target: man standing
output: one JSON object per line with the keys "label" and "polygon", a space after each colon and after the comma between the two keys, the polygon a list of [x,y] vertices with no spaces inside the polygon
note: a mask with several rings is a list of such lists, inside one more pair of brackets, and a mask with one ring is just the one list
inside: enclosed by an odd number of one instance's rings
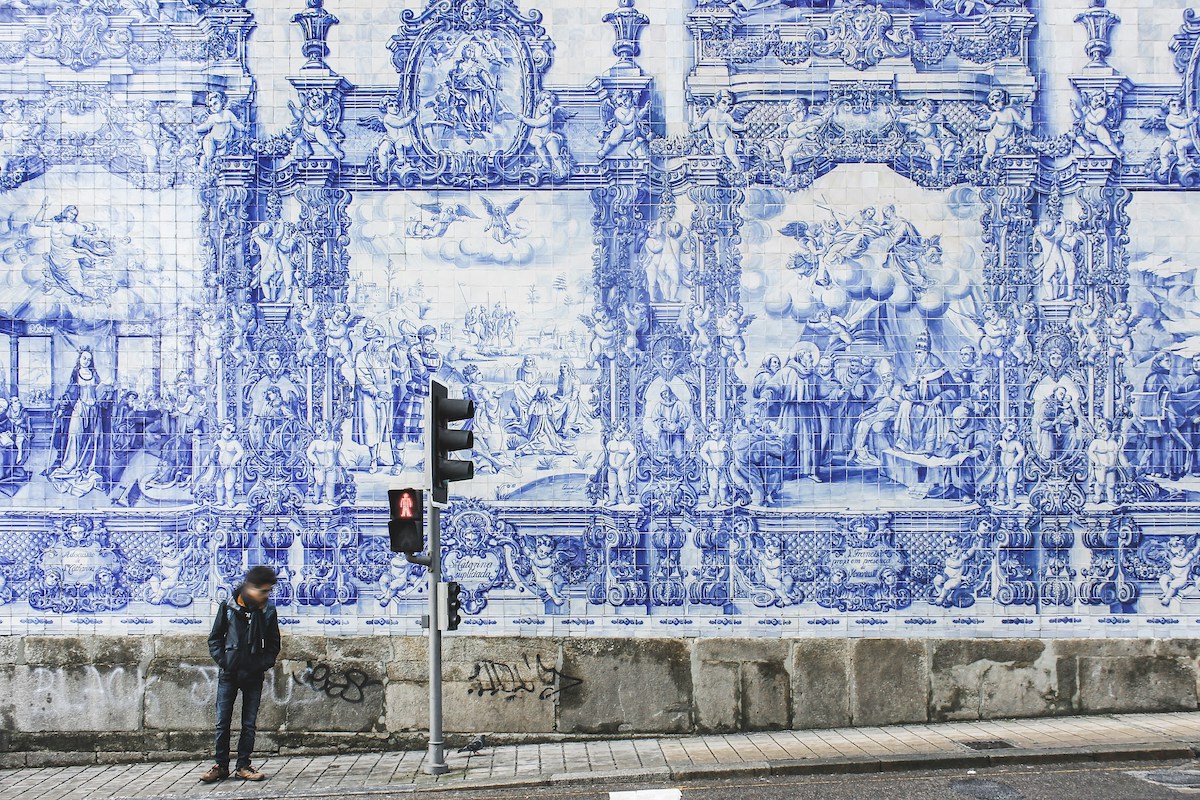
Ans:
{"label": "man standing", "polygon": [[1200,355],[1194,355],[1191,359],[1190,366],[1191,372],[1176,385],[1171,398],[1173,408],[1179,424],[1179,432],[1191,448],[1183,454],[1183,463],[1180,468],[1181,473],[1200,478]]}
{"label": "man standing", "polygon": [[242,716],[235,775],[242,780],[261,781],[267,776],[252,767],[251,758],[255,740],[257,716],[261,699],[265,672],[273,667],[281,649],[280,632],[276,608],[268,601],[278,578],[272,568],[260,565],[251,568],[230,599],[221,603],[209,639],[209,653],[220,668],[217,687],[217,716],[214,765],[199,778],[202,782],[213,783],[229,777],[230,730],[234,700],[240,691],[242,698]]}

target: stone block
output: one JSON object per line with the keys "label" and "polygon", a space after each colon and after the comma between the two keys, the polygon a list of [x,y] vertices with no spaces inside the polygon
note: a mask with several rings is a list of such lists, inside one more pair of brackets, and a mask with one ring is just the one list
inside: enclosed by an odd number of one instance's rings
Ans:
{"label": "stone block", "polygon": [[20,666],[14,668],[11,690],[15,729],[22,731],[133,731],[141,728],[144,681],[136,668],[119,665],[103,666],[85,665],[72,667]]}
{"label": "stone block", "polygon": [[[333,660],[341,660],[346,659],[376,662],[382,666],[390,661],[392,657],[392,649],[390,638],[386,635],[367,635],[361,636],[329,638],[326,642],[326,655]],[[293,660],[302,660],[293,656]]]}
{"label": "stone block", "polygon": [[693,663],[694,707],[696,728],[702,732],[733,731],[738,730],[740,721],[741,669],[740,663],[725,661]]}
{"label": "stone block", "polygon": [[787,669],[788,643],[780,640],[760,639],[711,639],[694,641],[692,649],[692,677],[695,695],[694,706],[697,727],[702,730],[747,730],[787,726],[790,712],[790,680]]}
{"label": "stone block", "polygon": [[[427,640],[423,637],[415,636],[391,637],[392,655],[387,664],[387,673],[390,680],[413,681],[425,681],[428,676],[428,653]],[[442,657],[445,661],[446,653],[444,648]]]}
{"label": "stone block", "polygon": [[854,642],[850,653],[852,668],[852,719],[854,725],[869,726],[928,721],[929,668],[925,643],[920,641],[897,639],[867,639]]}
{"label": "stone block", "polygon": [[1079,701],[1081,710],[1090,713],[1193,711],[1197,710],[1196,663],[1190,660],[1141,655],[1115,658],[1097,657],[1082,657],[1078,659]]}
{"label": "stone block", "polygon": [[216,664],[181,664],[171,667],[165,666],[165,662],[155,661],[146,679],[143,723],[147,729],[174,731],[208,730],[212,728],[214,720],[218,670]]}
{"label": "stone block", "polygon": [[840,727],[850,725],[850,642],[842,639],[798,639],[791,642],[791,727],[799,729]]}
{"label": "stone block", "polygon": [[293,635],[284,633],[281,638],[281,659],[296,661],[319,661],[326,658],[328,641],[325,637],[299,634]]}
{"label": "stone block", "polygon": [[562,673],[579,684],[563,690],[559,697],[559,731],[566,733],[619,733],[635,731],[651,733],[681,733],[691,730],[692,692],[689,649],[685,641],[666,639],[585,639],[564,639]]}
{"label": "stone block", "polygon": [[8,665],[21,663],[22,653],[22,637],[15,635],[0,635],[0,665]]}
{"label": "stone block", "polygon": [[573,682],[559,671],[559,646],[555,640],[465,637],[447,640],[443,673],[446,683],[444,688],[446,723],[448,730],[468,732],[550,732],[554,730],[556,702],[562,692],[574,689]]}
{"label": "stone block", "polygon": [[16,695],[15,686],[15,678],[18,667],[7,665],[0,665],[0,687],[13,687],[6,691],[0,691],[0,744],[4,744],[0,750],[10,749],[8,739],[10,732],[18,732],[15,704]]}
{"label": "stone block", "polygon": [[288,731],[338,731],[353,732],[374,730],[381,725],[384,712],[384,672],[381,663],[347,660],[311,662],[281,661],[277,666],[273,683],[276,693],[275,699],[283,709],[284,723]]}
{"label": "stone block", "polygon": [[1010,640],[965,639],[961,640],[938,640],[930,643],[931,717],[936,720],[979,719],[1038,716],[1070,712],[1072,695],[1061,696],[1056,667],[1057,660],[1046,643],[1038,640]]}
{"label": "stone block", "polygon": [[32,666],[61,667],[90,663],[90,654],[82,636],[29,635],[24,638],[24,657],[27,664]]}
{"label": "stone block", "polygon": [[208,650],[207,634],[203,635],[161,635],[154,637],[153,652],[153,660],[179,663],[212,664]]}
{"label": "stone block", "polygon": [[385,691],[385,713],[384,717],[386,730],[392,733],[407,731],[422,731],[428,729],[429,717],[428,683],[388,681]]}
{"label": "stone block", "polygon": [[791,700],[790,695],[790,677],[782,659],[778,661],[756,660],[742,664],[741,687],[741,703],[739,725],[740,730],[766,730],[787,728],[789,724]]}
{"label": "stone block", "polygon": [[141,664],[149,660],[153,649],[152,637],[140,635],[127,635],[125,636],[97,636],[87,637],[85,643],[88,649],[89,657],[86,663],[100,664],[129,665],[133,666]]}
{"label": "stone block", "polygon": [[494,694],[489,691],[481,693],[477,682],[449,682],[444,685],[444,710],[446,730],[458,732],[535,733],[552,733],[555,728],[557,690],[551,687],[538,688],[539,684],[531,680],[523,685],[509,684]]}

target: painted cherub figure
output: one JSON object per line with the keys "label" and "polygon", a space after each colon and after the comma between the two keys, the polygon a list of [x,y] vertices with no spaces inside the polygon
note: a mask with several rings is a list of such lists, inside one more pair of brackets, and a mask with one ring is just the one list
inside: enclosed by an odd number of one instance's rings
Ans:
{"label": "painted cherub figure", "polygon": [[1165,129],[1167,135],[1158,148],[1157,155],[1158,161],[1153,176],[1161,182],[1168,182],[1175,167],[1185,169],[1189,167],[1196,168],[1197,143],[1194,134],[1197,124],[1200,124],[1200,110],[1188,114],[1182,97],[1173,97],[1165,103],[1157,116],[1143,124],[1143,129]]}
{"label": "painted cherub figure", "polygon": [[1109,126],[1111,95],[1101,89],[1089,94],[1083,93],[1083,103],[1072,101],[1076,122],[1075,148],[1085,155],[1111,156],[1120,158],[1124,155]]}
{"label": "painted cherub figure", "polygon": [[181,549],[173,538],[169,538],[163,541],[160,562],[159,574],[150,576],[146,590],[146,600],[155,605],[160,605],[167,601],[167,597],[181,582],[181,575],[188,555]]}
{"label": "painted cherub figure", "polygon": [[731,113],[735,102],[733,94],[727,90],[722,90],[716,95],[712,104],[690,128],[693,133],[704,131],[713,143],[716,150],[724,155],[737,170],[742,171],[744,167],[739,151],[739,142],[737,134],[746,131],[748,126],[737,121]]}
{"label": "painted cherub figure", "polygon": [[[560,605],[567,600],[563,592],[565,581],[559,571],[559,558],[553,537],[543,535],[535,537],[533,549],[529,554],[530,578],[533,586],[528,588],[536,595],[549,602]],[[520,579],[519,573],[513,572]],[[521,583],[526,583],[522,578]]]}
{"label": "painted cherub figure", "polygon": [[392,602],[408,592],[416,586],[416,566],[406,560],[404,553],[394,553],[390,558],[379,579],[378,586],[379,590],[378,601],[380,606],[385,608]]}
{"label": "painted cherub figure", "polygon": [[1032,112],[1027,106],[1022,112],[1012,105],[1010,93],[1003,89],[995,89],[988,94],[987,105],[990,112],[986,119],[977,126],[979,130],[985,132],[984,143],[984,156],[981,163],[981,169],[987,171],[992,167],[997,156],[1008,152],[1015,143],[1020,130],[1028,133],[1033,131]]}
{"label": "painted cherub figure", "polygon": [[618,422],[605,445],[607,464],[608,502],[613,505],[628,505],[630,501],[630,488],[637,455],[636,447],[631,439],[628,425],[624,422]]}
{"label": "painted cherub figure", "polygon": [[1193,567],[1200,552],[1200,540],[1194,540],[1194,546],[1189,550],[1182,537],[1172,535],[1167,544],[1168,568],[1159,578],[1159,584],[1163,594],[1161,601],[1162,605],[1167,606],[1179,595],[1191,579]]}
{"label": "painted cherub figure", "polygon": [[997,307],[991,306],[985,310],[979,347],[982,356],[995,359],[998,363],[1004,360],[1006,348],[1009,342],[1011,334],[1011,327],[1007,318],[1001,315]]}
{"label": "painted cherub figure", "polygon": [[247,128],[228,107],[225,95],[217,90],[206,94],[205,103],[208,114],[194,128],[201,138],[200,146],[201,152],[199,166],[201,171],[207,171],[213,164],[215,158],[227,153],[237,133],[245,133]]}
{"label": "painted cherub figure", "polygon": [[601,146],[598,156],[600,160],[606,159],[619,147],[625,144],[627,158],[645,158],[648,154],[647,145],[652,134],[644,121],[650,110],[649,102],[644,100],[639,107],[635,91],[624,89],[618,91],[602,104],[602,115],[605,120],[605,128],[601,135]]}
{"label": "painted cherub figure", "polygon": [[944,541],[946,551],[945,564],[942,574],[934,577],[933,585],[939,593],[933,602],[938,605],[949,606],[953,598],[954,593],[966,583],[968,566],[970,561],[980,550],[979,542],[972,543],[970,547],[965,549],[957,539],[948,537]]}
{"label": "painted cherub figure", "polygon": [[1136,323],[1131,306],[1127,303],[1120,303],[1114,307],[1107,322],[1107,328],[1109,348],[1109,357],[1123,359],[1128,363],[1133,351],[1133,329]]}
{"label": "painted cherub figure", "polygon": [[508,110],[529,128],[528,142],[529,146],[538,158],[541,168],[555,180],[562,180],[570,175],[570,154],[564,136],[556,130],[565,121],[572,118],[574,114],[566,112],[559,106],[558,94],[550,91],[541,91],[534,98],[532,115],[528,116],[508,108],[503,98],[499,100],[501,106]]}
{"label": "painted cherub figure", "polygon": [[1079,336],[1079,355],[1083,363],[1092,364],[1104,353],[1104,347],[1100,321],[1103,309],[1102,305],[1095,301],[1079,301],[1071,310],[1068,320],[1070,325],[1076,330]]}
{"label": "painted cherub figure", "polygon": [[938,112],[936,103],[928,99],[920,100],[911,113],[901,115],[898,120],[921,145],[930,163],[930,173],[936,177],[940,177],[946,160],[952,158],[957,151],[957,143],[952,139],[948,139],[945,134],[945,120]]}
{"label": "painted cherub figure", "polygon": [[163,119],[150,101],[140,100],[132,104],[130,109],[132,121],[128,123],[127,128],[134,138],[145,163],[145,173],[152,174],[158,172],[163,148],[169,138],[166,130],[163,126]]}
{"label": "painted cherub figure", "polygon": [[1004,425],[998,454],[1000,471],[997,482],[997,505],[1003,507],[1013,507],[1017,505],[1022,466],[1027,455],[1025,446],[1018,437],[1018,428],[1015,422],[1010,421]]}
{"label": "painted cherub figure", "polygon": [[1110,423],[1105,419],[1098,419],[1095,424],[1095,437],[1088,447],[1087,454],[1091,485],[1091,499],[1093,503],[1116,503],[1116,483],[1122,452],[1121,443],[1113,439]]}
{"label": "painted cherub figure", "polygon": [[214,487],[217,506],[232,507],[236,502],[235,492],[238,477],[239,467],[245,455],[245,450],[235,437],[236,425],[230,420],[222,425],[220,437],[213,445],[211,462],[215,468]]}
{"label": "painted cherub figure", "polygon": [[303,93],[301,107],[289,100],[288,105],[294,120],[292,130],[295,140],[287,161],[298,161],[313,157],[343,160],[346,154],[339,144],[344,137],[338,129],[340,118],[340,104],[331,92],[314,89]]}
{"label": "painted cherub figure", "polygon": [[606,308],[598,304],[589,315],[581,315],[580,319],[591,329],[592,337],[590,348],[591,359],[590,366],[600,367],[604,359],[613,360],[616,356],[617,341],[619,335],[617,326],[613,321]]}
{"label": "painted cherub figure", "polygon": [[314,425],[314,440],[309,444],[305,456],[313,471],[312,499],[315,504],[334,503],[336,483],[340,473],[338,465],[338,455],[339,445],[333,437],[330,424],[323,420]]}
{"label": "painted cherub figure", "polygon": [[341,369],[343,375],[349,383],[353,373],[350,359],[353,348],[353,344],[350,333],[351,325],[351,313],[347,305],[339,305],[334,308],[324,322],[324,327],[326,339],[326,356],[332,361],[335,372]]}
{"label": "painted cherub figure", "polygon": [[799,600],[795,584],[795,576],[789,569],[785,560],[784,547],[779,538],[773,536],[766,539],[758,564],[762,574],[763,584],[774,593],[777,606],[793,604]]}
{"label": "painted cherub figure", "polygon": [[721,346],[721,355],[731,367],[739,363],[743,368],[748,367],[746,352],[745,332],[749,324],[755,319],[755,315],[747,314],[741,305],[731,305],[726,310],[716,321],[716,327]]}
{"label": "painted cherub figure", "polygon": [[375,146],[375,152],[378,165],[375,175],[376,180],[385,183],[390,179],[393,167],[405,164],[408,152],[414,147],[412,128],[418,113],[414,110],[404,111],[400,99],[395,96],[388,96],[381,101],[378,115],[371,115],[359,120],[359,124],[381,134]]}
{"label": "painted cherub figure", "polygon": [[719,420],[713,420],[708,427],[709,437],[700,447],[700,459],[704,465],[708,495],[708,507],[714,508],[724,501],[728,493],[727,465],[729,460],[730,446],[725,436],[724,424]]}
{"label": "painted cherub figure", "polygon": [[810,113],[811,106],[810,101],[804,98],[795,98],[787,104],[785,118],[786,122],[781,139],[768,143],[768,151],[775,160],[782,162],[784,174],[789,174],[793,171],[797,158],[806,153],[814,152],[817,148],[816,135],[824,121],[821,117]]}

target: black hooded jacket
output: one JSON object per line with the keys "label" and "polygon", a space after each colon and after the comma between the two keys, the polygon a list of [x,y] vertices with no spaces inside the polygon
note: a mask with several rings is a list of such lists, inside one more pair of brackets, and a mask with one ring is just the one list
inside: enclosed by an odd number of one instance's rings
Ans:
{"label": "black hooded jacket", "polygon": [[248,603],[245,608],[237,602],[242,590],[239,586],[229,600],[221,603],[208,639],[210,656],[223,671],[242,679],[258,678],[275,664],[281,649],[281,637],[276,607],[269,603],[260,608]]}

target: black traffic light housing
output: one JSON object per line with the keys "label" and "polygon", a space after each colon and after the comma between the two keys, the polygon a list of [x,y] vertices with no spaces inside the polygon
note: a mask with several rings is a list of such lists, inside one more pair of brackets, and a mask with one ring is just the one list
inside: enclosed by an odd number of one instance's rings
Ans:
{"label": "black traffic light housing", "polygon": [[423,493],[420,489],[406,488],[400,489],[388,490],[390,516],[389,525],[390,550],[399,553],[419,553],[424,550]]}
{"label": "black traffic light housing", "polygon": [[459,583],[451,581],[445,584],[446,598],[446,631],[452,631],[457,630],[461,623],[461,587]]}
{"label": "black traffic light housing", "polygon": [[448,502],[448,486],[450,482],[469,480],[474,477],[474,464],[471,460],[449,458],[451,453],[473,448],[473,432],[449,428],[450,423],[473,419],[475,412],[473,401],[448,397],[447,387],[435,379],[431,384],[431,424],[429,454],[431,469],[432,501],[442,505]]}

